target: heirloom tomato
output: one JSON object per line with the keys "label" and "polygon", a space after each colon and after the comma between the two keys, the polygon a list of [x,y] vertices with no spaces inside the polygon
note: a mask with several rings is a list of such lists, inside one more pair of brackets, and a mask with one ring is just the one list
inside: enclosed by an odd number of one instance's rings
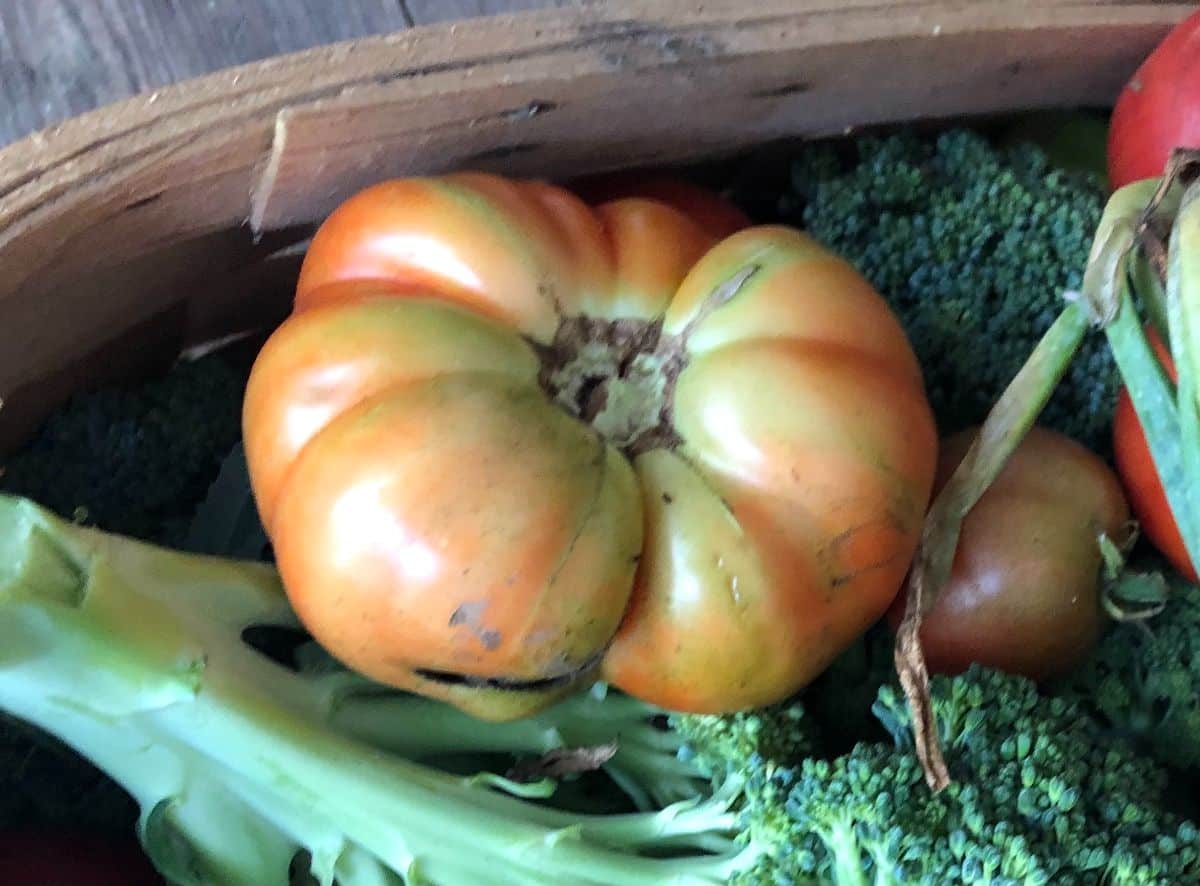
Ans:
{"label": "heirloom tomato", "polygon": [[693,218],[674,202],[627,195],[592,206],[562,187],[477,173],[386,181],[349,198],[320,227],[302,266],[293,311],[256,358],[243,418],[253,488],[290,599],[313,636],[345,664],[381,682],[443,699],[488,720],[520,717],[597,678],[665,708],[704,712],[733,711],[776,701],[803,686],[887,608],[910,564],[932,482],[938,442],[918,365],[901,327],[879,295],[848,264],[796,230],[773,226],[729,228]]}

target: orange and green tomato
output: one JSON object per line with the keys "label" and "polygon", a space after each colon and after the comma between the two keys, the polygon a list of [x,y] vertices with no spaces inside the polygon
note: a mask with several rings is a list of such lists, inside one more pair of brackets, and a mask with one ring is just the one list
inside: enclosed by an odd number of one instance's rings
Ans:
{"label": "orange and green tomato", "polygon": [[345,664],[379,681],[449,701],[483,718],[504,719],[528,714],[596,678],[669,709],[705,712],[735,711],[776,701],[804,686],[889,606],[909,568],[932,485],[938,442],[918,365],[900,325],[877,293],[847,263],[795,229],[736,224],[708,210],[694,219],[678,201],[625,195],[592,206],[562,187],[475,173],[382,182],[346,200],[319,229],[301,270],[294,310],[257,357],[245,401],[245,437],[253,487],[290,600],[314,637]]}

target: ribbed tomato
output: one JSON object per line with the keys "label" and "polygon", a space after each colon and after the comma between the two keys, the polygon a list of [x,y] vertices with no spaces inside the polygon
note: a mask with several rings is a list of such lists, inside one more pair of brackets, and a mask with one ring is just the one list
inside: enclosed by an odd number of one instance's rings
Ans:
{"label": "ribbed tomato", "polygon": [[890,604],[912,557],[932,481],[938,443],[919,368],[900,326],[879,296],[849,265],[794,229],[750,226],[724,239],[665,201],[628,197],[591,207],[564,188],[482,174],[385,181],[350,198],[319,229],[302,268],[293,315],[272,335],[256,361],[245,401],[246,446],[255,493],[289,595],[306,626],[333,655],[376,680],[440,698],[492,720],[522,716],[598,676],[641,698],[683,711],[730,711],[775,701],[805,684]]}

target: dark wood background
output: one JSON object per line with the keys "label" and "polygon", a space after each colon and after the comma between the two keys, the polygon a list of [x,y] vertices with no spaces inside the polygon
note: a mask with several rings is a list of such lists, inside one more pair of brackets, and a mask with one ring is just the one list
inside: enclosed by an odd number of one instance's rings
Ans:
{"label": "dark wood background", "polygon": [[0,146],[87,110],[184,79],[234,65],[331,42],[400,30],[418,25],[536,7],[563,6],[579,0],[0,0]]}

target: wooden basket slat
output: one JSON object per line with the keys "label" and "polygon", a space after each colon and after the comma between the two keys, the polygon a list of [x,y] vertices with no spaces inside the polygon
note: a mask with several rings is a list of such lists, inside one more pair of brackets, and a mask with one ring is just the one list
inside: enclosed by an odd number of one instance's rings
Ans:
{"label": "wooden basket slat", "polygon": [[[1195,4],[1131,2],[926,2],[875,0],[695,4],[629,0],[435,26],[285,56],[204,77],[77,118],[0,151],[0,324],[8,343],[0,352],[0,449],[19,439],[71,390],[106,379],[160,352],[278,310],[278,293],[241,288],[269,249],[299,238],[352,191],[379,178],[466,166],[542,177],[708,156],[779,137],[824,135],[867,124],[1111,101],[1134,67],[1173,24],[1194,10]],[[295,263],[275,262],[270,279]]]}

